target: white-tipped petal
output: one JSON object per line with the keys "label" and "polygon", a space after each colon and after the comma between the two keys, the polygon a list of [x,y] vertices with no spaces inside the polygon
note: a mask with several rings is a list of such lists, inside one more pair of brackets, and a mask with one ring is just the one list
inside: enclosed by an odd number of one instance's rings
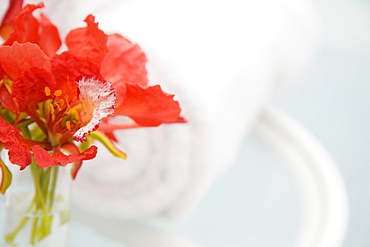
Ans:
{"label": "white-tipped petal", "polygon": [[77,81],[79,92],[79,100],[81,101],[85,115],[82,117],[90,119],[88,123],[84,126],[78,129],[73,136],[74,140],[83,142],[86,141],[85,135],[97,129],[99,125],[101,119],[114,114],[114,110],[116,99],[115,91],[110,82],[106,81],[101,81],[95,77],[89,76],[79,78]]}

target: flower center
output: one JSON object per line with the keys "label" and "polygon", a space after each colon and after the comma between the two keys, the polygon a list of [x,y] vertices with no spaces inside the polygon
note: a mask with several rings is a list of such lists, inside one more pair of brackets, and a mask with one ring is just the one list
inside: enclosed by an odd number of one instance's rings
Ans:
{"label": "flower center", "polygon": [[[55,145],[59,144],[72,136],[75,131],[79,128],[80,116],[80,111],[83,109],[79,101],[75,99],[70,101],[68,95],[64,94],[62,90],[56,90],[53,92],[49,87],[45,87],[44,91],[46,96],[53,97],[46,100],[43,104],[43,115],[47,126],[49,139]],[[66,135],[69,131],[71,134]],[[74,106],[71,106],[73,101]],[[63,137],[63,140],[60,139]]]}

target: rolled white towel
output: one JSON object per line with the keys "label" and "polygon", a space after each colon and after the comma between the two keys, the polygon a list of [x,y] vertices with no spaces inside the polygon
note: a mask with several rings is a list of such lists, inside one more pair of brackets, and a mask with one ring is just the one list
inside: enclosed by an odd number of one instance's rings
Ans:
{"label": "rolled white towel", "polygon": [[151,84],[160,84],[166,92],[175,94],[183,109],[183,115],[189,123],[166,125],[154,128],[118,131],[119,147],[129,155],[126,161],[115,158],[103,148],[99,149],[98,158],[84,164],[76,180],[73,191],[75,205],[92,212],[111,217],[130,218],[159,216],[171,219],[180,219],[187,216],[196,206],[217,177],[233,163],[243,139],[256,122],[261,112],[278,90],[290,82],[303,71],[317,47],[320,34],[320,26],[314,9],[309,0],[264,0],[260,1],[244,0],[192,0],[182,1],[168,0],[102,1],[80,0],[43,0],[46,6],[44,10],[64,35],[71,28],[85,25],[81,22],[87,14],[93,13],[102,30],[108,33],[119,32],[142,47],[148,58],[148,75]]}

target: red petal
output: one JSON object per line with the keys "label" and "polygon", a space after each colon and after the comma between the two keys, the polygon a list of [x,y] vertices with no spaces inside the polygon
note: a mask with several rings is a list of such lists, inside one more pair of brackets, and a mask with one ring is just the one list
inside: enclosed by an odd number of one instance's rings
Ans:
{"label": "red petal", "polygon": [[105,79],[112,82],[116,89],[116,83],[124,83],[128,82],[134,84],[139,84],[142,86],[146,87],[148,82],[147,76],[147,72],[145,66],[147,59],[145,55],[139,46],[130,42],[130,41],[118,34],[109,35],[107,44],[109,51],[104,60],[101,66],[101,72]]}
{"label": "red petal", "polygon": [[16,41],[20,43],[27,43],[25,42],[37,43],[39,40],[39,36],[38,32],[39,28],[39,24],[36,18],[32,16],[32,12],[36,9],[44,7],[42,3],[36,5],[30,4],[25,6],[17,17],[15,18],[9,38],[5,41],[4,45],[10,45]]}
{"label": "red petal", "polygon": [[37,68],[33,68],[28,70],[12,84],[12,97],[15,98],[21,112],[25,112],[33,116],[36,112],[36,107],[37,103],[47,100],[50,96],[45,96],[45,87],[49,87],[52,91],[56,91],[56,83],[54,78],[52,74],[42,69]]}
{"label": "red petal", "polygon": [[73,155],[75,154],[67,155],[63,154],[59,149],[55,148],[54,151],[53,155],[52,155],[44,149],[38,145],[36,145],[32,148],[32,152],[34,153],[34,159],[35,161],[41,168],[52,167],[60,165],[64,166],[69,164],[78,162],[82,160],[89,160],[95,158],[95,157],[97,153],[97,148],[96,146],[92,146],[90,147],[85,151],[79,154]]}
{"label": "red petal", "polygon": [[86,58],[77,57],[73,54],[69,52],[64,52],[59,55],[55,55],[52,59],[52,70],[54,75],[57,82],[58,88],[69,93],[70,98],[77,95],[77,88],[76,79],[82,75],[89,75],[94,76],[100,79],[101,77],[98,66],[90,61]]}
{"label": "red petal", "polygon": [[71,52],[81,57],[86,57],[91,59],[94,63],[99,64],[101,63],[105,56],[108,51],[106,44],[107,42],[107,35],[102,31],[98,27],[98,23],[94,23],[94,16],[90,15],[84,20],[87,24],[87,28],[80,28],[72,30],[66,37],[66,44]]}
{"label": "red petal", "polygon": [[18,129],[1,118],[0,119],[0,142],[4,143],[4,148],[8,150],[9,159],[11,163],[21,166],[21,170],[28,166],[31,162],[32,158],[30,151],[30,147],[32,146],[32,141],[28,140],[21,136]]}
{"label": "red petal", "polygon": [[136,84],[127,84],[126,93],[124,97],[123,105],[118,106],[115,110],[115,115],[122,115],[127,116],[131,118],[137,123],[142,126],[155,126],[159,125],[163,123],[167,123],[178,122],[179,116],[181,110],[178,102],[173,100],[174,95],[168,95],[162,91],[159,85],[154,86],[146,88],[143,88]]}
{"label": "red petal", "polygon": [[41,48],[48,56],[52,56],[57,52],[60,47],[62,43],[59,34],[58,30],[49,20],[45,15],[41,14],[39,22],[40,26],[40,30],[39,35],[40,39],[39,44]]}
{"label": "red petal", "polygon": [[82,166],[83,163],[82,160],[81,161],[74,163],[73,164],[71,170],[71,175],[72,179],[76,179],[78,172]]}
{"label": "red petal", "polygon": [[28,43],[22,44],[16,42],[11,46],[0,46],[0,64],[5,73],[12,79],[14,80],[22,75],[22,73],[34,67],[39,68],[51,72],[51,67],[49,59],[41,49],[35,44]]}
{"label": "red petal", "polygon": [[18,107],[16,103],[12,97],[11,98],[10,92],[5,83],[1,83],[0,86],[0,104],[5,108],[15,113],[19,112],[18,111]]}
{"label": "red petal", "polygon": [[[78,154],[80,153],[80,149],[73,143],[68,143],[64,145],[63,144],[62,149],[63,149],[67,151],[68,153],[73,154]],[[81,167],[83,162],[81,160],[73,164],[72,166],[71,173],[72,179],[75,179],[79,170]]]}
{"label": "red petal", "polygon": [[22,10],[23,0],[10,0],[9,6],[7,11],[3,18],[3,19],[0,26],[0,35],[5,39],[7,39],[10,33],[12,24],[13,24],[14,20],[16,17],[20,12]]}

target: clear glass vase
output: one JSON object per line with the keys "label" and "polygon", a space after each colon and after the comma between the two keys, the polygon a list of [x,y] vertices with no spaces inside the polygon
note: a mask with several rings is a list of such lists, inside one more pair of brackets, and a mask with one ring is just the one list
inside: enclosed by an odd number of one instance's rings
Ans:
{"label": "clear glass vase", "polygon": [[68,222],[69,218],[70,200],[70,187],[71,181],[70,170],[70,166],[62,167],[64,166],[51,167],[42,169],[37,164],[33,163],[25,169],[20,171],[18,166],[8,165],[11,170],[13,177],[11,185],[5,194],[5,203],[3,213],[2,246],[9,247],[26,247],[30,246],[39,247],[66,247]]}

